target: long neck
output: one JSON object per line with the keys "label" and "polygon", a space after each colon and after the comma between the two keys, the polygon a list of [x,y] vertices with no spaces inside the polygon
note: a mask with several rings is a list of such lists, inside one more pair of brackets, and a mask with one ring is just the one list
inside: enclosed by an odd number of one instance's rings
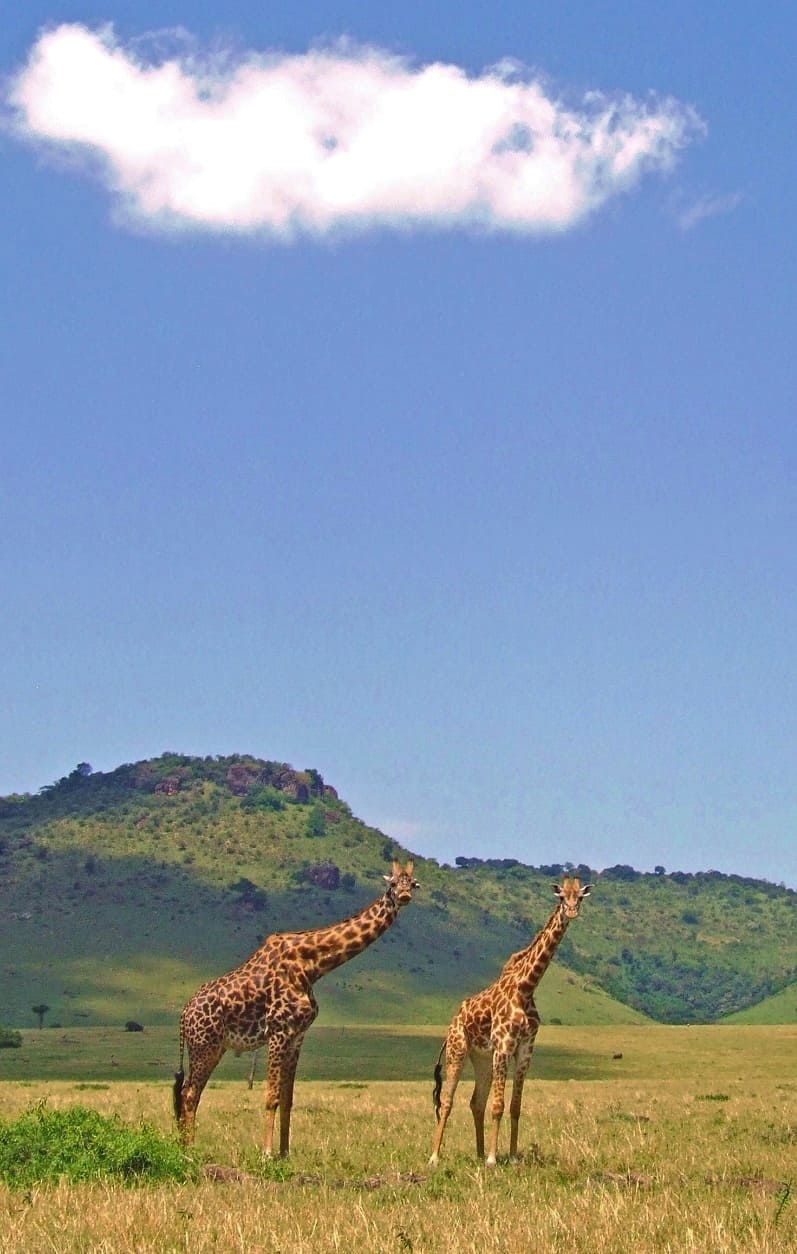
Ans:
{"label": "long neck", "polygon": [[[300,952],[304,973],[311,983],[348,961],[368,947],[390,927],[397,917],[398,909],[392,893],[386,893],[360,913],[327,928],[321,928],[300,934]],[[305,952],[311,947],[311,953]]]}
{"label": "long neck", "polygon": [[547,922],[528,947],[513,956],[507,966],[517,978],[519,986],[523,986],[529,994],[535,988],[548,966],[567,928],[569,920],[565,908],[560,904],[555,909]]}

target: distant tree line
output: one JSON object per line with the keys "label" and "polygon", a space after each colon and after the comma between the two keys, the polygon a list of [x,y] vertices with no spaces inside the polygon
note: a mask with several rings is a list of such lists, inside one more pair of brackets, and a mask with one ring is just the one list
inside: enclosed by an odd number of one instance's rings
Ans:
{"label": "distant tree line", "polygon": [[544,864],[525,864],[514,858],[482,858],[470,856],[456,856],[455,865],[458,869],[471,870],[484,868],[495,871],[504,871],[519,867],[530,873],[557,879],[565,875],[579,877],[582,881],[600,878],[606,880],[618,882],[634,882],[644,879],[665,879],[679,885],[725,882],[761,891],[770,896],[780,896],[784,891],[788,894],[797,895],[796,890],[761,879],[713,870],[694,872],[673,871],[668,873],[663,865],[656,865],[652,873],[638,870],[628,864],[618,864],[599,870],[584,864],[575,864],[571,862]]}

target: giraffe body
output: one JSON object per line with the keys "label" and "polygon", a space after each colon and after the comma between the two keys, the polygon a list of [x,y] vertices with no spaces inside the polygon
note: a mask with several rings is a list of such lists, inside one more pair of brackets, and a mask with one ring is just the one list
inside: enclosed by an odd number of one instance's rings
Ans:
{"label": "giraffe body", "polygon": [[[523,1088],[540,1022],[533,995],[565,932],[570,920],[578,915],[582,899],[590,893],[590,885],[582,887],[577,877],[553,886],[559,900],[548,921],[528,947],[511,956],[494,983],[464,1001],[449,1028],[435,1071],[435,1103],[438,1121],[430,1165],[436,1166],[454,1095],[466,1060],[470,1058],[476,1079],[470,1105],[475,1127],[477,1157],[485,1157],[485,1111],[492,1088],[492,1114],[487,1166],[496,1164],[499,1130],[504,1111],[506,1080],[511,1063],[515,1065],[510,1110],[510,1157],[516,1157]],[[446,1078],[443,1086],[441,1060],[445,1052]]]}
{"label": "giraffe body", "polygon": [[[312,987],[316,980],[361,952],[391,926],[417,886],[410,861],[405,868],[394,862],[385,893],[362,912],[330,927],[274,934],[238,968],[201,986],[183,1009],[180,1022],[180,1067],[174,1079],[174,1107],[183,1142],[193,1142],[197,1107],[208,1079],[226,1051],[249,1052],[267,1045],[266,1112],[264,1142],[265,1154],[272,1154],[276,1111],[280,1109],[280,1155],[288,1154],[295,1074],[304,1037],[319,1011]],[[189,1059],[189,1076],[185,1080],[183,1062],[186,1047]]]}

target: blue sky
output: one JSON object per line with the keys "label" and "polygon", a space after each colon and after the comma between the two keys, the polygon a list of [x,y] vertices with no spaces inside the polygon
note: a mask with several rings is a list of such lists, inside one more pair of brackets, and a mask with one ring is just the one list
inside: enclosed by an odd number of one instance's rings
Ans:
{"label": "blue sky", "polygon": [[[185,3],[41,4],[34,0],[5,17],[0,42],[4,98],[2,275],[2,564],[7,610],[0,620],[0,792],[35,791],[85,759],[101,770],[168,750],[202,754],[249,752],[319,769],[363,819],[441,861],[461,854],[748,873],[797,886],[795,479],[795,16],[786,4],[556,5],[301,3],[279,6]],[[244,123],[245,107],[273,71],[290,151],[272,155],[267,116]],[[178,102],[147,112],[168,61]],[[517,119],[497,144],[481,100]],[[308,117],[325,128],[332,109],[321,146],[302,149]],[[67,50],[62,24],[75,25],[86,68]],[[367,107],[349,88],[367,67]],[[119,75],[115,95],[104,95],[108,65]]]}

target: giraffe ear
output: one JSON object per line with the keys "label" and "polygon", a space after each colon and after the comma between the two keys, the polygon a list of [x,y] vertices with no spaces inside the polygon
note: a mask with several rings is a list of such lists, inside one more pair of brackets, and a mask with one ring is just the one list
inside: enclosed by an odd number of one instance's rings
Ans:
{"label": "giraffe ear", "polygon": [[558,896],[562,896],[563,891],[560,885],[554,882],[551,886],[554,892]]}
{"label": "giraffe ear", "polygon": [[393,877],[389,875],[385,874],[384,873],[383,878],[387,883],[392,883]]}
{"label": "giraffe ear", "polygon": [[590,883],[581,888],[580,892],[580,896],[582,897],[590,895],[592,887]]}

